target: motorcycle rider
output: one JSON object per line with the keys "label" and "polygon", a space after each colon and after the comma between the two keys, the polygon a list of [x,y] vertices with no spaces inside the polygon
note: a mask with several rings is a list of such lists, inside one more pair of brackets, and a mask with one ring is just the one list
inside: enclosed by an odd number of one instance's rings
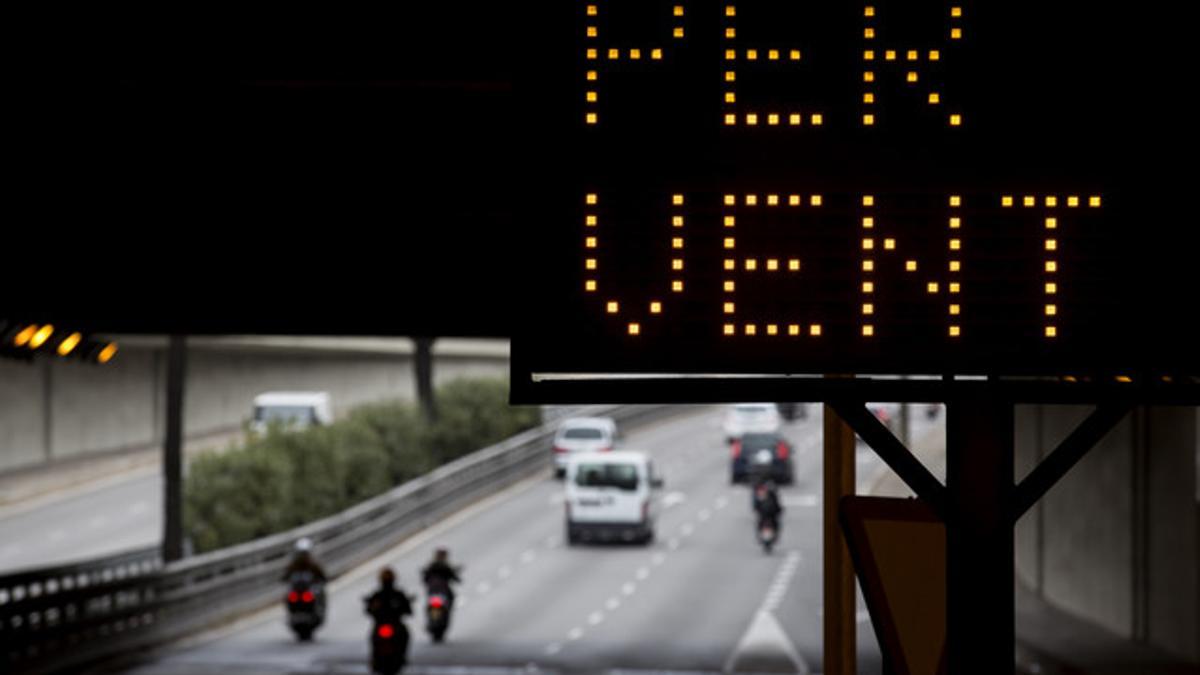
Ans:
{"label": "motorcycle rider", "polygon": [[285,571],[282,578],[283,582],[290,582],[294,574],[301,573],[308,573],[312,575],[313,582],[323,584],[326,580],[326,576],[322,568],[315,560],[312,554],[312,540],[304,536],[295,543],[293,557]]}
{"label": "motorcycle rider", "polygon": [[776,489],[774,482],[768,478],[764,478],[755,484],[753,495],[753,503],[754,509],[758,516],[757,530],[761,531],[764,526],[769,524],[778,535],[780,522],[779,516],[783,513],[783,506]]}
{"label": "motorcycle rider", "polygon": [[427,593],[440,592],[444,593],[449,606],[453,606],[455,597],[451,584],[461,582],[455,567],[448,562],[448,551],[444,548],[437,548],[434,553],[434,558],[422,571],[422,577],[427,589]]}
{"label": "motorcycle rider", "polygon": [[407,662],[407,651],[409,636],[407,628],[402,620],[413,613],[409,597],[401,589],[396,587],[396,577],[392,568],[384,566],[379,573],[380,589],[365,599],[367,614],[378,624],[390,624],[396,627],[403,662]]}

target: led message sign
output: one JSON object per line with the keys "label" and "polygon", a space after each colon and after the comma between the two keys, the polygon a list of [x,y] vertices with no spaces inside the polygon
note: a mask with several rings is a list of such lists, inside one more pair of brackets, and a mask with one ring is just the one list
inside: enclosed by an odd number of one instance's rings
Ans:
{"label": "led message sign", "polygon": [[1128,51],[1102,30],[1120,21],[1084,6],[1045,8],[1033,3],[883,2],[576,0],[554,17],[556,34],[548,47],[533,115],[548,136],[546,189],[529,220],[544,243],[534,260],[532,329],[516,343],[520,367],[534,378],[571,373],[908,373],[1058,374],[1078,371],[1120,373],[1161,366],[1178,335],[1165,336],[1156,356],[1146,349],[1145,323],[1159,306],[1147,240],[1170,241],[1170,232],[1146,202],[1132,129],[1145,126]]}

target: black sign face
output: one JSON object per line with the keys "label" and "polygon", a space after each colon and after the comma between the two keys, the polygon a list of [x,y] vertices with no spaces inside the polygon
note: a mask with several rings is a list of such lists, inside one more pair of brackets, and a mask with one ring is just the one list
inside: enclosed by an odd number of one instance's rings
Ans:
{"label": "black sign face", "polygon": [[848,374],[1133,375],[1187,371],[1195,366],[1189,321],[1173,299],[1196,292],[1195,276],[1178,270],[1184,242],[1182,200],[1166,167],[1170,143],[1183,141],[1158,106],[1172,86],[1172,64],[1148,46],[1154,38],[1121,12],[1089,5],[1045,7],[1039,3],[747,0],[571,0],[549,23],[554,34],[540,55],[533,119],[542,135],[546,172],[522,222],[546,244],[528,264],[534,276],[527,329],[515,345],[520,377],[534,381],[566,374]]}

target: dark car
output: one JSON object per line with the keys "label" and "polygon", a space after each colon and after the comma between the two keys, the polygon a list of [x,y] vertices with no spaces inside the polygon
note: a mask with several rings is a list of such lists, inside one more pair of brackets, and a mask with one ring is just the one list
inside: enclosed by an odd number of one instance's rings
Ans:
{"label": "dark car", "polygon": [[791,445],[778,433],[747,433],[733,443],[731,451],[731,483],[738,483],[759,475],[769,478],[780,484],[791,484],[794,480]]}

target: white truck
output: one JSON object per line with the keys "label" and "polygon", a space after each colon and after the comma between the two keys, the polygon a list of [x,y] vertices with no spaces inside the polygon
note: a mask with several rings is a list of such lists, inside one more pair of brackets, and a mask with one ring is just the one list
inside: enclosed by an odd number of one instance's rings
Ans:
{"label": "white truck", "polygon": [[327,392],[277,391],[263,393],[255,397],[251,429],[258,433],[265,433],[270,424],[278,424],[285,430],[298,430],[314,426],[323,426],[332,423],[333,419],[330,397]]}

